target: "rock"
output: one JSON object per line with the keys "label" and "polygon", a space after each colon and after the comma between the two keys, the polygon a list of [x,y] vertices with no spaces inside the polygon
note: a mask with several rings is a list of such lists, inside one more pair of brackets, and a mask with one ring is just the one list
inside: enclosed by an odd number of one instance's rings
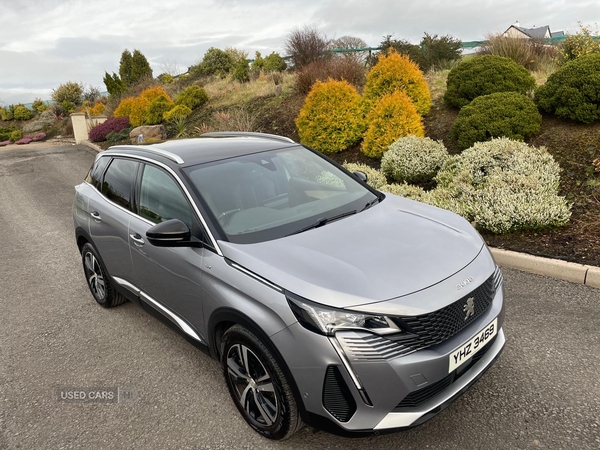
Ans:
{"label": "rock", "polygon": [[162,125],[148,125],[146,126],[140,126],[135,128],[131,131],[129,136],[132,144],[154,142],[165,140],[167,136],[165,127]]}
{"label": "rock", "polygon": [[30,122],[23,126],[23,133],[33,133],[41,130],[45,127],[54,124],[55,120],[51,111],[47,110],[41,113],[37,119]]}

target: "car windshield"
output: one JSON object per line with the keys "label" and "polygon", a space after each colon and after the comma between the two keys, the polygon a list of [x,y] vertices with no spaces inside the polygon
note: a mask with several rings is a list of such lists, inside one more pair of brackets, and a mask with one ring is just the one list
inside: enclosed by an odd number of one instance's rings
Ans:
{"label": "car windshield", "polygon": [[229,241],[239,243],[254,243],[278,238],[326,224],[328,220],[337,220],[344,216],[359,212],[378,198],[375,194],[322,157],[303,147],[302,146],[246,155],[190,167],[186,173],[199,194],[221,226]]}

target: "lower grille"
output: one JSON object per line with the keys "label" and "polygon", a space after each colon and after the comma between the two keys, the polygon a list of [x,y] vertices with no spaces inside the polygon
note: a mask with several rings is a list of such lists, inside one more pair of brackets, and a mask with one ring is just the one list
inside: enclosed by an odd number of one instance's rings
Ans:
{"label": "lower grille", "polygon": [[462,366],[448,375],[444,378],[434,383],[428,385],[416,391],[414,391],[409,394],[394,408],[393,412],[400,412],[417,407],[434,397],[452,384],[462,376],[468,369],[482,358],[489,350],[497,338],[495,336],[485,347],[473,356],[471,362],[467,364],[467,368]]}
{"label": "lower grille", "polygon": [[345,422],[349,421],[356,411],[356,403],[339,370],[336,366],[329,366],[326,371],[323,390],[323,405],[328,412],[340,422]]}

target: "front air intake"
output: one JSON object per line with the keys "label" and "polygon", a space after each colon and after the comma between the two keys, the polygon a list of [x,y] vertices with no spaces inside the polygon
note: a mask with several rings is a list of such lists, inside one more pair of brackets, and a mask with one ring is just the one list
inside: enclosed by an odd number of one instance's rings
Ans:
{"label": "front air intake", "polygon": [[349,421],[356,411],[356,403],[344,379],[337,366],[329,366],[326,371],[323,390],[323,405],[328,412],[340,422],[345,422]]}

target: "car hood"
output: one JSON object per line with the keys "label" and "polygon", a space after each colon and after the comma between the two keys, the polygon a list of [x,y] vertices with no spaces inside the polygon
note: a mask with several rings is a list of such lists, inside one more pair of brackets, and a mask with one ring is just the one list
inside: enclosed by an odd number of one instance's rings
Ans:
{"label": "car hood", "polygon": [[392,299],[425,289],[457,273],[477,257],[484,244],[479,235],[468,222],[459,216],[444,210],[388,194],[385,200],[365,211],[302,233],[274,240],[253,244],[240,244],[218,241],[225,257],[289,291],[315,302],[335,307],[344,308]]}

